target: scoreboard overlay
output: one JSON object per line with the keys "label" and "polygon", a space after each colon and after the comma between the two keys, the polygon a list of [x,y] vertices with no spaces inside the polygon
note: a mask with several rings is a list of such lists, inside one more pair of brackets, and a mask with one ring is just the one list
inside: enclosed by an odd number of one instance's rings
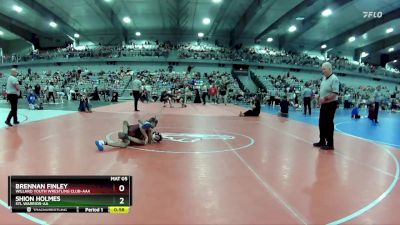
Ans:
{"label": "scoreboard overlay", "polygon": [[8,204],[11,208],[12,212],[19,213],[23,212],[28,213],[109,213],[128,213],[133,200],[132,197],[132,176],[8,176]]}

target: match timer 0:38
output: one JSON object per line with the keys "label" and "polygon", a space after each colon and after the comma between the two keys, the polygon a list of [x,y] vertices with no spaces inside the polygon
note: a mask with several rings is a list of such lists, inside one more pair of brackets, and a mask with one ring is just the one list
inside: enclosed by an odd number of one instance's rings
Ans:
{"label": "match timer 0:38", "polygon": [[8,184],[9,186],[9,196],[8,203],[11,208],[12,212],[28,212],[37,213],[44,212],[48,213],[55,212],[92,213],[128,213],[133,200],[132,197],[132,176],[9,176]]}

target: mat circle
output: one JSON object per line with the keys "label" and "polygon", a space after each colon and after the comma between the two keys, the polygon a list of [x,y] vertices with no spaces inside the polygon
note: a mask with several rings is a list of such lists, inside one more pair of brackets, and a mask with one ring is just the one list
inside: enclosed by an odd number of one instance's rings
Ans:
{"label": "mat circle", "polygon": [[[213,129],[184,128],[170,127],[161,127],[156,129],[162,133],[169,132],[188,134],[196,134],[200,133],[202,134],[206,133],[212,135],[218,135],[231,136],[235,138],[228,140],[202,140],[195,143],[188,142],[184,143],[174,142],[167,139],[162,142],[159,149],[153,148],[159,144],[155,144],[144,146],[130,146],[127,148],[143,151],[160,153],[175,154],[203,154],[216,153],[236,151],[238,150],[245,149],[251,146],[255,143],[254,139],[246,135],[237,133]],[[111,133],[106,136],[107,141],[115,141],[116,137],[117,131]],[[222,145],[225,147],[217,147]],[[164,144],[170,142],[168,145]]]}

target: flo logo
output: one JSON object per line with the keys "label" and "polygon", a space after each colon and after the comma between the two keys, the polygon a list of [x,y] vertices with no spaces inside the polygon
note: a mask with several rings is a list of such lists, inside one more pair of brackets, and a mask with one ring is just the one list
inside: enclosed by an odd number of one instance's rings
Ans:
{"label": "flo logo", "polygon": [[164,139],[167,140],[176,142],[189,143],[194,143],[203,140],[223,140],[223,141],[235,139],[235,137],[234,136],[218,134],[210,134],[192,133],[162,133]]}
{"label": "flo logo", "polygon": [[364,18],[381,18],[383,16],[383,12],[379,11],[364,11],[363,14]]}

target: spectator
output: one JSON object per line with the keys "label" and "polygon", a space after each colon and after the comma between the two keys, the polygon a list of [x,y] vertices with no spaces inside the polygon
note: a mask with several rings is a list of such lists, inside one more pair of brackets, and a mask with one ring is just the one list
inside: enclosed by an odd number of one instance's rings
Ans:
{"label": "spectator", "polygon": [[279,111],[278,116],[284,117],[288,117],[290,103],[289,102],[286,95],[285,95],[281,101],[280,102],[280,113]]}
{"label": "spectator", "polygon": [[50,98],[53,98],[53,103],[55,103],[54,89],[54,85],[53,87],[54,83],[52,82],[50,82],[50,84],[47,88],[48,93],[47,102],[49,102]]}
{"label": "spectator", "polygon": [[355,119],[360,119],[361,116],[359,114],[359,106],[358,105],[354,107],[351,113],[351,117]]}
{"label": "spectator", "polygon": [[29,109],[33,110],[38,108],[37,101],[37,95],[33,92],[35,91],[30,91],[30,92],[27,98],[28,105]]}
{"label": "spectator", "polygon": [[97,101],[101,100],[100,99],[99,92],[97,87],[95,87],[95,89],[93,93],[91,94],[92,100]]}
{"label": "spectator", "polygon": [[254,96],[251,100],[252,104],[252,109],[245,112],[240,112],[239,116],[243,117],[254,116],[259,116],[261,109],[261,105],[260,100],[258,96]]}
{"label": "spectator", "polygon": [[215,104],[216,104],[216,97],[218,90],[215,84],[211,84],[213,85],[210,87],[208,92],[210,97],[211,97],[211,101]]}
{"label": "spectator", "polygon": [[141,110],[138,110],[138,102],[140,98],[141,94],[142,87],[142,83],[139,78],[138,76],[135,76],[133,81],[133,85],[132,90],[133,90],[134,104],[135,112],[139,112]]}
{"label": "spectator", "polygon": [[378,116],[380,104],[381,104],[383,99],[383,95],[381,91],[381,86],[377,86],[377,87],[373,95],[374,97],[374,103],[375,101],[374,108],[374,116],[373,121],[376,123],[378,123]]}
{"label": "spectator", "polygon": [[345,92],[344,99],[344,109],[349,109],[350,107],[350,94],[347,92]]}
{"label": "spectator", "polygon": [[309,85],[307,82],[303,91],[303,98],[304,110],[304,114],[305,116],[308,108],[309,115],[311,115],[311,98],[313,97],[313,93],[311,89],[310,90]]}
{"label": "spectator", "polygon": [[208,94],[207,85],[204,84],[201,89],[202,91],[202,99],[203,105],[206,105],[206,98]]}
{"label": "spectator", "polygon": [[90,101],[91,97],[89,97],[84,94],[83,94],[80,99],[80,102],[78,110],[80,112],[85,112],[89,113],[93,112],[91,110]]}

